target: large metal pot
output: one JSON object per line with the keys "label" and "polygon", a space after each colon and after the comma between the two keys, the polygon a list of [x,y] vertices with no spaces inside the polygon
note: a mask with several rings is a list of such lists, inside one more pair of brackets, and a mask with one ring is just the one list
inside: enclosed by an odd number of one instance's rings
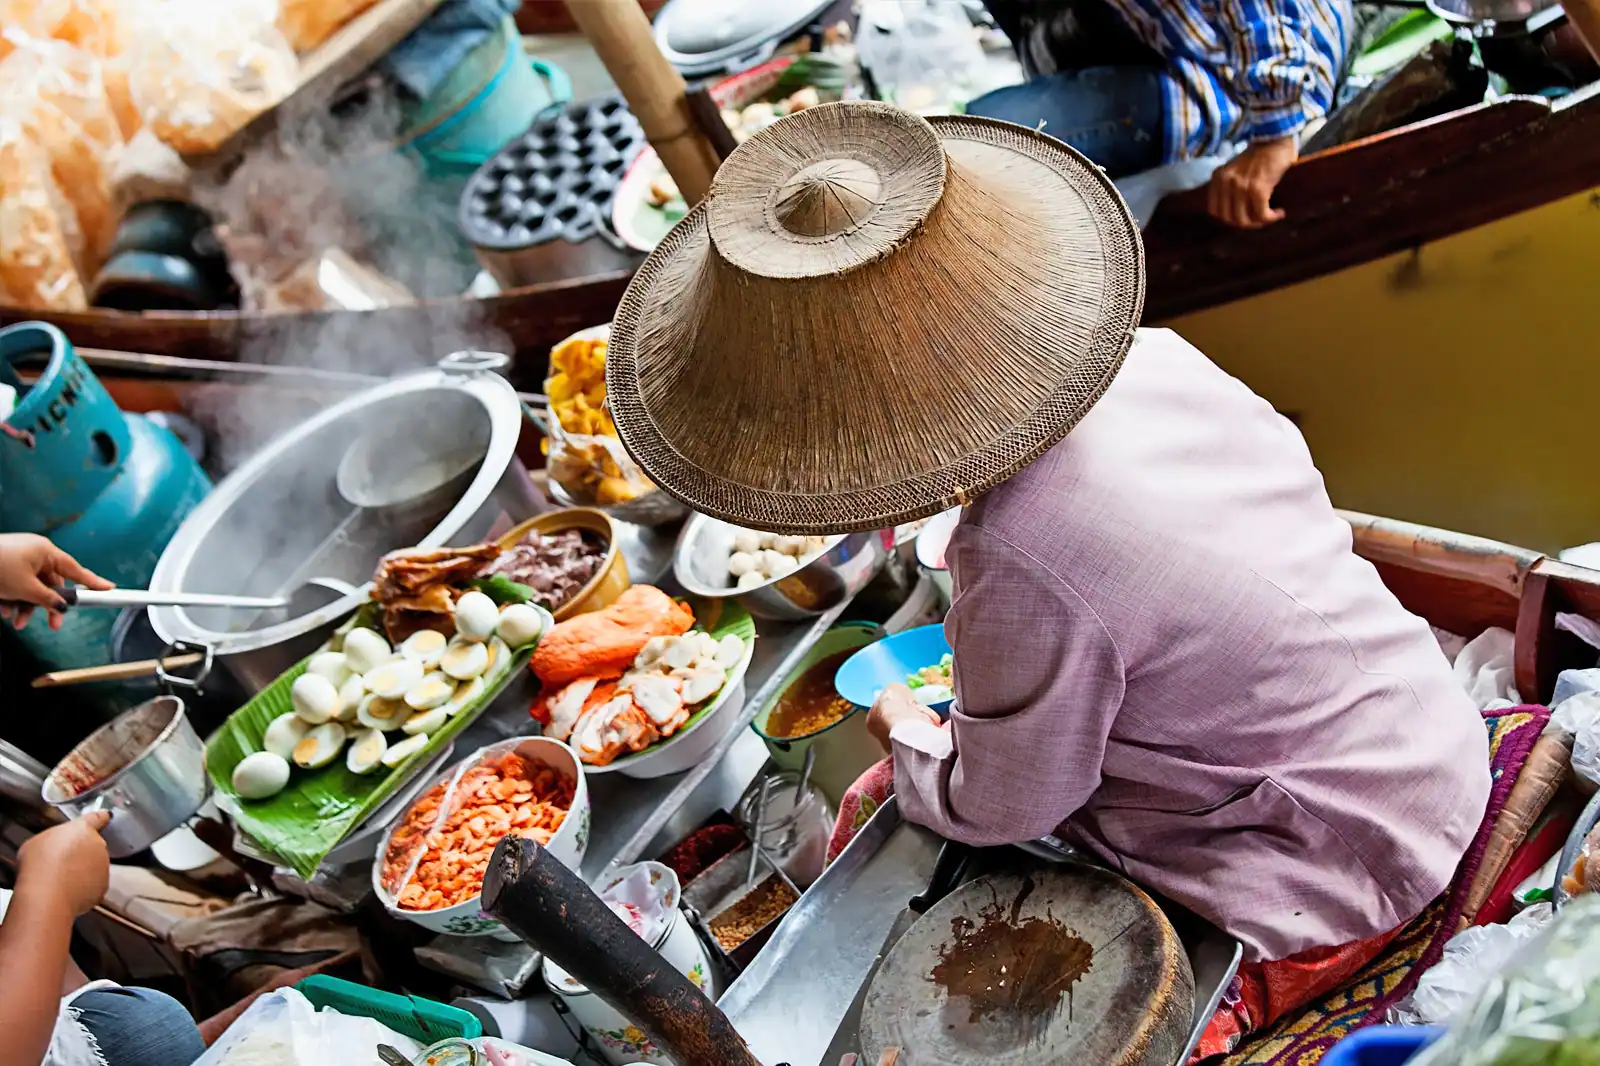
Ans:
{"label": "large metal pot", "polygon": [[790,574],[743,592],[736,592],[727,573],[727,562],[738,527],[697,512],[685,525],[678,542],[674,562],[675,579],[689,593],[712,598],[734,597],[755,616],[774,620],[800,620],[820,615],[860,592],[885,565],[893,546],[893,531],[883,530],[830,537],[824,553]]}
{"label": "large metal pot", "polygon": [[187,718],[182,699],[161,695],[122,714],[80,743],[51,772],[42,789],[42,798],[71,819],[96,810],[109,810],[111,817],[102,834],[113,859],[138,853],[186,822],[197,813],[208,794],[203,745]]}
{"label": "large metal pot", "polygon": [[[256,692],[321,643],[334,626],[368,598],[367,586],[380,556],[393,549],[475,543],[546,508],[515,452],[522,425],[521,407],[513,388],[497,373],[508,360],[488,353],[456,353],[431,369],[394,378],[325,409],[271,443],[222,481],[181,527],[164,552],[149,586],[158,591],[222,591],[261,596],[294,596],[290,609],[271,612],[165,607],[150,609],[151,624],[161,639],[211,647],[219,664],[249,692]],[[474,435],[487,422],[487,450],[465,488],[442,499],[430,492],[411,506],[358,507],[338,490],[337,473],[342,459],[358,441],[405,426],[459,424],[463,440]],[[318,577],[345,584],[344,594],[307,583]]]}

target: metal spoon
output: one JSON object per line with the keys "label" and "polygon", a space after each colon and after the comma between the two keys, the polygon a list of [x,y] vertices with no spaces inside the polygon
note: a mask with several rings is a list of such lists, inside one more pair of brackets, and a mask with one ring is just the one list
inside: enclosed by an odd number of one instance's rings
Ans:
{"label": "metal spoon", "polygon": [[797,781],[794,800],[794,808],[798,811],[806,791],[808,783],[816,761],[816,747],[814,744],[807,746],[801,771]]}
{"label": "metal spoon", "polygon": [[377,1053],[380,1059],[388,1066],[416,1066],[416,1064],[397,1049],[387,1044],[378,1044]]}
{"label": "metal spoon", "polygon": [[771,785],[771,776],[764,776],[752,815],[751,838],[751,858],[744,887],[747,892],[753,884],[762,850],[760,844],[761,831],[765,816]]}

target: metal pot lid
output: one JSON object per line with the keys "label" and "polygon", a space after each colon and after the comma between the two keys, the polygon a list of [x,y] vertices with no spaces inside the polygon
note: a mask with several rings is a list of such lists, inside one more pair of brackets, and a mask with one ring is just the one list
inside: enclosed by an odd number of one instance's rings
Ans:
{"label": "metal pot lid", "polygon": [[807,25],[831,4],[831,0],[767,0],[757,4],[744,0],[669,0],[654,21],[656,41],[664,55],[682,74],[697,75],[744,68],[769,58],[779,43]]}
{"label": "metal pot lid", "polygon": [[[496,371],[508,364],[505,356],[473,352],[450,355],[435,368],[404,375],[353,395],[320,412],[271,442],[220,482],[183,523],[162,554],[148,587],[157,591],[216,592],[275,596],[302,593],[288,611],[248,612],[228,609],[159,607],[149,609],[151,623],[160,639],[208,645],[219,654],[238,654],[281,643],[343,618],[369,598],[367,586],[380,556],[396,548],[446,546],[486,502],[514,458],[523,418],[516,392]],[[487,450],[469,484],[454,499],[431,497],[415,508],[360,509],[340,497],[335,473],[346,451],[360,436],[397,424],[425,423],[463,427],[462,437],[488,423]],[[332,579],[354,587],[343,595],[305,585],[312,578]]]}

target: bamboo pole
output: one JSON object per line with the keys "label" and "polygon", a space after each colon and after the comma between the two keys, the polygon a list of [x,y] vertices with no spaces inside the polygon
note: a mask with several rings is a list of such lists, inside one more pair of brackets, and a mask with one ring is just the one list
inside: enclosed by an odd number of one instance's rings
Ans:
{"label": "bamboo pole", "polygon": [[716,152],[694,121],[686,100],[687,84],[656,47],[648,19],[636,0],[568,0],[569,11],[617,85],[670,175],[691,206],[704,197],[719,163]]}
{"label": "bamboo pole", "polygon": [[1563,5],[1569,20],[1596,60],[1600,63],[1600,0],[1564,0]]}

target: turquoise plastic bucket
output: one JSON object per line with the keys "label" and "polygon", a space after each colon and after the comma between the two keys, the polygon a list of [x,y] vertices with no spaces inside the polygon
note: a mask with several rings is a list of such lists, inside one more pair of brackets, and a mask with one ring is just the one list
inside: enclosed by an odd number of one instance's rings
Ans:
{"label": "turquoise plastic bucket", "polygon": [[527,130],[545,109],[566,104],[573,97],[570,80],[562,68],[527,55],[513,20],[507,17],[498,32],[474,49],[413,114],[406,140],[425,160],[431,173],[442,176],[469,175],[499,151],[506,143]]}

